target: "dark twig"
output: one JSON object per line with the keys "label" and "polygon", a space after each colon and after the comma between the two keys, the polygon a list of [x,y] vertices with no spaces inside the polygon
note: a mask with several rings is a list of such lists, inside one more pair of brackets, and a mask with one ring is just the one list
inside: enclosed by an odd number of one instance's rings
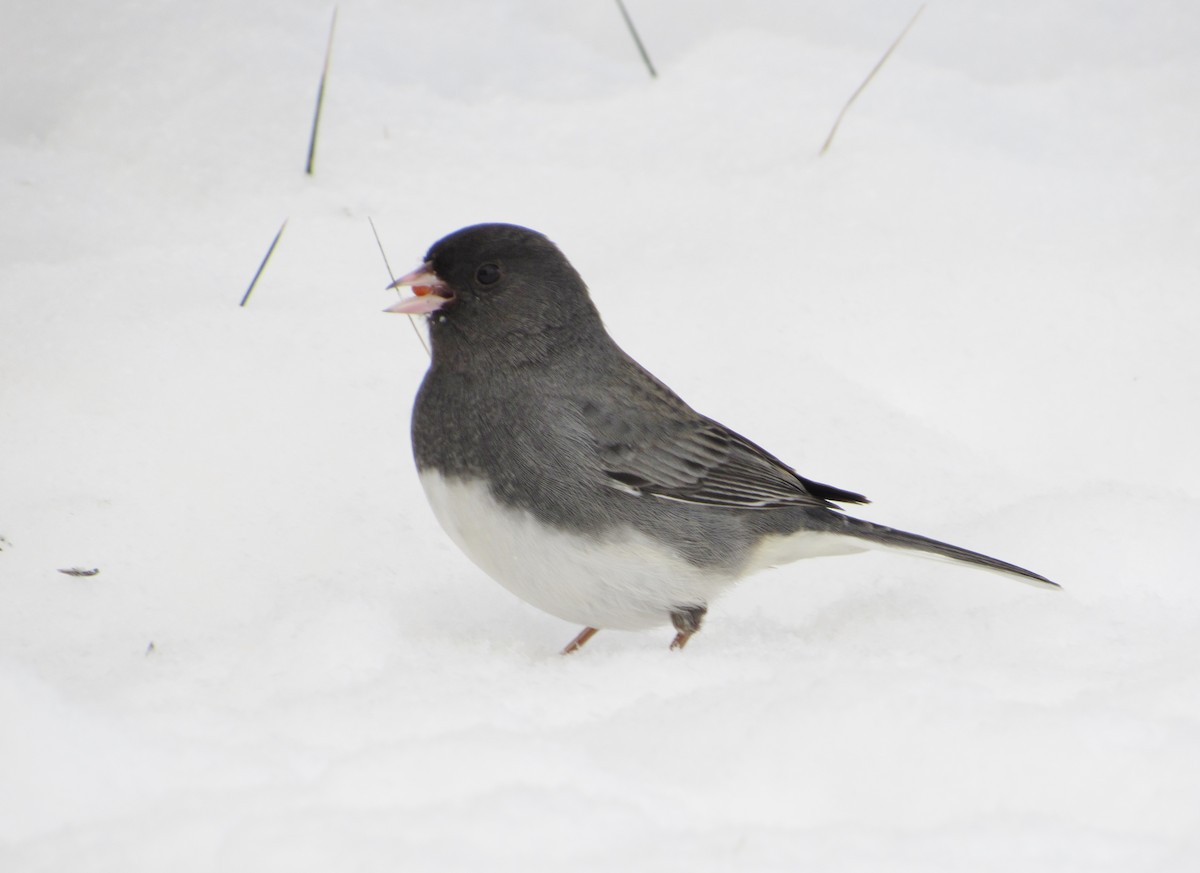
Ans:
{"label": "dark twig", "polygon": [[287,218],[277,232],[244,295],[239,305],[244,308],[254,288],[278,243],[287,223]]}
{"label": "dark twig", "polygon": [[890,46],[864,80],[849,98],[838,115],[819,153],[822,157],[830,147],[842,120],[853,103],[865,89],[909,32],[926,6],[922,4],[900,34]]}
{"label": "dark twig", "polygon": [[622,0],[615,0],[618,6],[622,16],[641,56],[652,78],[657,78],[657,73],[653,65],[646,49],[630,16]]}
{"label": "dark twig", "polygon": [[[389,276],[394,285],[396,278],[389,262],[382,244],[380,237],[372,219],[368,215],[368,221],[370,225]],[[415,316],[409,315],[409,321],[419,341],[427,354],[431,356],[430,350],[416,323]]]}
{"label": "dark twig", "polygon": [[58,572],[68,575],[78,577],[88,577],[97,575],[99,572],[99,568],[86,569],[75,567],[76,568],[63,569],[59,569]]}
{"label": "dark twig", "polygon": [[308,151],[306,167],[306,174],[313,175],[313,170],[318,132],[330,63],[337,17],[337,7],[335,7],[332,18],[322,72],[318,91]]}

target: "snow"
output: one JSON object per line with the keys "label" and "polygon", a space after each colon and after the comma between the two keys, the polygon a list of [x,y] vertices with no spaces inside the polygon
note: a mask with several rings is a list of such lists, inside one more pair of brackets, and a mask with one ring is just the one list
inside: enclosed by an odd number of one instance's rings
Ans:
{"label": "snow", "polygon": [[[60,0],[8,0],[0,30],[5,79],[0,114],[0,870],[458,870],[1189,871],[1200,867],[1200,607],[1194,557],[1200,514],[1200,466],[1196,462],[1200,248],[1197,79],[1200,12],[1185,2],[934,2],[847,116],[828,155],[815,155],[840,107],[915,10],[900,2],[627,2],[661,76],[649,80],[613,4],[342,1],[313,177],[301,171],[332,7],[309,0],[87,5]],[[408,412],[426,357],[399,316],[367,218],[375,219],[394,271],[410,269],[440,235],[477,220],[521,222],[550,234],[585,276],[614,336],[684,397],[818,479],[869,494],[865,516],[1022,563],[1064,584],[1057,595],[963,568],[881,554],[812,560],[756,576],[716,605],[685,653],[666,651],[672,633],[601,633],[576,657],[556,653],[579,630],[524,605],[474,569],[434,524],[408,455]],[[283,219],[289,226],[245,309],[236,305]]]}

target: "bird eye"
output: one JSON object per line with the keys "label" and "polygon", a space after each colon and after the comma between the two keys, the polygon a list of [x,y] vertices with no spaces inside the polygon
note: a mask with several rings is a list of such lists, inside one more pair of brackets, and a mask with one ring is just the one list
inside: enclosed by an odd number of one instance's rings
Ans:
{"label": "bird eye", "polygon": [[494,263],[485,263],[478,268],[475,277],[477,282],[482,285],[491,285],[498,281],[501,277],[501,271],[498,265]]}

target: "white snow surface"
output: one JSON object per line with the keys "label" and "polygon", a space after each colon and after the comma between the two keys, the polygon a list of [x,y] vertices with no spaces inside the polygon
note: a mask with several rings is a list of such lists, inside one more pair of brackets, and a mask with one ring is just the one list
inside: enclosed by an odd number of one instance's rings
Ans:
{"label": "white snow surface", "polygon": [[[119,3],[7,0],[0,15],[0,871],[351,871],[448,870],[1192,871],[1200,868],[1200,466],[1197,462],[1200,297],[1200,8],[1191,0],[935,0],[846,118],[828,155],[816,156],[837,112],[915,10],[916,1],[626,0],[661,76],[649,79],[613,3],[341,0],[314,175],[302,173],[332,5],[308,0]],[[395,298],[367,219],[376,222],[394,271],[409,270],[440,235],[476,221],[514,221],[548,233],[582,272],[617,341],[687,399],[817,479],[870,495],[862,516],[994,554],[1059,580],[1061,594],[964,568],[880,553],[806,561],[758,575],[718,602],[685,652],[667,651],[672,632],[603,632],[575,657],[556,653],[579,630],[519,602],[461,556],[431,518],[410,459],[407,418],[427,359],[405,318],[380,313]],[[283,219],[289,223],[246,308],[237,304]]]}

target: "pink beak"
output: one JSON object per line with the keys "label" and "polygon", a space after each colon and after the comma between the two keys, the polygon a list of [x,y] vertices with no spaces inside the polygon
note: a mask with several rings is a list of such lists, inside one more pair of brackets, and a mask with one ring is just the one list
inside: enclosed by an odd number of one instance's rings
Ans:
{"label": "pink beak", "polygon": [[395,289],[404,286],[411,286],[415,296],[404,299],[383,311],[387,312],[408,314],[412,315],[429,313],[437,310],[454,299],[453,295],[448,286],[434,273],[430,264],[426,263],[399,278],[387,287]]}

